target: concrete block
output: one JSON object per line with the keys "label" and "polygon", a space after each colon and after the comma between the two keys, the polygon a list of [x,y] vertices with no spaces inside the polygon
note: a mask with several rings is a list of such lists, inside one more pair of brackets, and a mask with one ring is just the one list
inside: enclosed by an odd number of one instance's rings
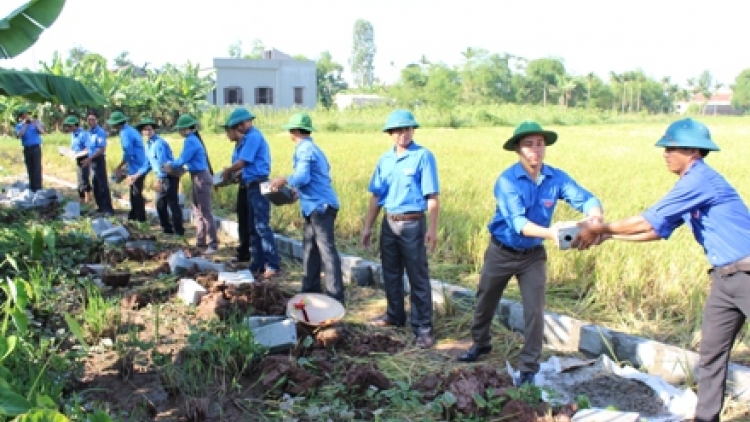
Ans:
{"label": "concrete block", "polygon": [[106,240],[111,237],[119,237],[125,239],[129,239],[129,232],[122,226],[117,226],[110,229],[106,230],[101,233],[99,237],[100,237]]}
{"label": "concrete block", "polygon": [[279,255],[286,257],[288,257],[292,254],[292,250],[290,240],[284,236],[279,235],[275,235],[275,238]]}
{"label": "concrete block", "polygon": [[287,351],[294,347],[297,343],[297,336],[296,325],[294,321],[290,319],[286,319],[282,321],[258,327],[252,330],[254,335],[255,341],[259,344],[269,349],[270,353],[275,353]]}
{"label": "concrete block", "polygon": [[580,340],[581,327],[588,323],[567,316],[549,312],[545,314],[544,321],[545,326],[544,333],[544,341],[546,346],[554,350],[568,352],[577,352]]}
{"label": "concrete block", "polygon": [[[510,329],[523,332],[525,327],[525,323],[523,313],[523,306],[519,303],[511,301],[507,301],[503,302],[501,299],[501,306],[498,308],[503,310],[500,314],[501,321]],[[503,320],[505,315],[507,315],[507,319]]]}
{"label": "concrete block", "polygon": [[196,264],[201,271],[213,271],[220,272],[224,270],[224,264],[216,263],[204,258],[195,257],[187,260],[192,264]]}
{"label": "concrete block", "polygon": [[226,234],[234,239],[239,239],[239,230],[238,223],[234,221],[228,220],[222,220],[219,227]]}
{"label": "concrete block", "polygon": [[433,301],[439,304],[445,303],[447,299],[455,301],[473,300],[475,296],[475,292],[463,287],[457,286],[434,279],[430,279],[431,285]]}
{"label": "concrete block", "polygon": [[173,274],[179,274],[187,270],[193,265],[187,258],[182,250],[178,251],[173,253],[168,257],[167,261]]}
{"label": "concrete block", "polygon": [[180,206],[184,206],[185,204],[185,199],[186,199],[184,194],[178,194],[178,201]]}
{"label": "concrete block", "polygon": [[115,226],[111,222],[103,218],[98,218],[91,221],[91,226],[93,230],[97,237],[101,237],[101,234],[106,231],[113,228]]}
{"label": "concrete block", "polygon": [[131,249],[140,249],[148,253],[152,253],[156,251],[156,246],[155,241],[151,240],[132,240],[134,241],[129,241],[125,243],[125,247]]}
{"label": "concrete block", "polygon": [[291,243],[292,247],[292,258],[296,259],[297,260],[302,260],[303,255],[303,251],[302,242],[293,240]]}
{"label": "concrete block", "polygon": [[125,243],[126,242],[126,238],[124,238],[118,235],[114,235],[103,239],[105,243],[111,244],[114,245],[121,245]]}
{"label": "concrete block", "polygon": [[109,265],[103,264],[85,264],[81,266],[81,268],[85,266],[94,271],[95,271],[98,276],[101,277],[104,271],[104,270],[109,268]]}
{"label": "concrete block", "polygon": [[345,274],[353,268],[361,266],[364,261],[362,258],[354,256],[342,254],[338,254],[340,255],[340,259],[342,271]]}
{"label": "concrete block", "polygon": [[192,222],[192,210],[190,209],[182,209],[183,222]]}
{"label": "concrete block", "polygon": [[590,357],[597,357],[601,355],[606,355],[611,357],[610,349],[612,346],[612,331],[604,327],[592,324],[581,326],[578,350],[582,353]]}
{"label": "concrete block", "polygon": [[24,210],[33,208],[34,206],[32,202],[28,200],[22,199],[16,199],[12,201],[13,203],[14,208],[20,209]]}
{"label": "concrete block", "polygon": [[750,368],[736,364],[730,363],[728,368],[727,381],[727,393],[742,401],[750,401]]}
{"label": "concrete block", "polygon": [[236,272],[219,272],[218,281],[223,282],[227,284],[232,284],[236,285],[246,283],[251,283],[255,281],[251,271],[247,270],[243,270]]}
{"label": "concrete block", "polygon": [[640,418],[639,413],[629,412],[624,412],[601,409],[585,409],[577,412],[571,419],[572,422],[638,422]]}
{"label": "concrete block", "polygon": [[38,191],[37,191],[35,195],[36,198],[42,198],[47,199],[51,201],[57,199],[57,191],[54,189],[42,189]]}
{"label": "concrete block", "polygon": [[271,324],[281,322],[287,319],[285,316],[251,316],[246,319],[251,329],[257,328]]}
{"label": "concrete block", "polygon": [[611,331],[611,343],[615,353],[619,359],[629,361],[637,368],[646,368],[649,374],[660,376],[669,383],[683,383],[687,378],[697,374],[698,360],[698,355],[692,352],[651,340],[618,332]]}
{"label": "concrete block", "polygon": [[207,294],[207,290],[193,279],[180,279],[179,282],[178,296],[188,305],[195,305],[199,304],[202,297]]}
{"label": "concrete block", "polygon": [[71,201],[66,203],[64,210],[63,217],[66,218],[76,218],[80,217],[80,202]]}

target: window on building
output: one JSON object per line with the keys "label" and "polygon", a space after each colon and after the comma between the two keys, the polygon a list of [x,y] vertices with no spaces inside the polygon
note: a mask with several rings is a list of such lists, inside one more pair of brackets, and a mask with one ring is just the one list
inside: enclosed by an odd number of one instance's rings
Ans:
{"label": "window on building", "polygon": [[294,87],[294,104],[297,105],[302,105],[304,102],[304,98],[303,94],[304,92],[304,88],[302,87]]}
{"label": "window on building", "polygon": [[242,88],[238,87],[228,87],[224,89],[224,105],[235,104],[244,104],[242,92]]}
{"label": "window on building", "polygon": [[259,87],[255,89],[255,104],[260,105],[262,104],[271,105],[273,104],[273,89],[269,87]]}

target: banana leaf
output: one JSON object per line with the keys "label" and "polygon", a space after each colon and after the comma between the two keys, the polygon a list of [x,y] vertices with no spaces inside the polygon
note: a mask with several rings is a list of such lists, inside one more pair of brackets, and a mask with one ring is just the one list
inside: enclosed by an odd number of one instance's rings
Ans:
{"label": "banana leaf", "polygon": [[38,39],[42,32],[50,26],[59,16],[65,4],[65,0],[29,0],[4,18],[0,19],[0,58],[12,58],[18,56],[32,46]]}
{"label": "banana leaf", "polygon": [[67,77],[35,72],[0,69],[0,96],[17,96],[22,97],[32,102],[44,102],[48,101],[53,103],[72,106],[90,106],[103,105],[108,102],[98,93],[88,88],[77,80]]}

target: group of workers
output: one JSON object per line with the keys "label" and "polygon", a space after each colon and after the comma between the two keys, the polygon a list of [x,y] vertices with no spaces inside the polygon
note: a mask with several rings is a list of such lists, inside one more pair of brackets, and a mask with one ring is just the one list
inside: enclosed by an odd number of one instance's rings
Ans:
{"label": "group of workers", "polygon": [[[499,302],[511,278],[516,277],[522,297],[525,342],[519,356],[520,384],[534,384],[543,346],[547,255],[543,242],[556,239],[561,225],[551,223],[556,205],[561,199],[586,216],[571,246],[583,251],[609,240],[642,241],[668,239],[674,230],[687,222],[710,262],[711,289],[705,307],[701,341],[696,421],[718,421],[724,400],[727,370],[732,346],[750,311],[750,212],[736,190],[703,160],[711,151],[720,151],[705,124],[688,118],[671,123],[655,146],[663,147],[667,168],[680,179],[662,199],[640,215],[613,222],[605,222],[602,202],[564,171],[544,163],[546,148],[558,141],[558,135],[531,121],[521,123],[502,148],[518,155],[518,161],[499,174],[494,185],[495,213],[488,226],[490,240],[484,255],[471,330],[472,346],[457,358],[463,362],[473,362],[492,351],[490,326]],[[222,183],[238,182],[236,205],[240,242],[235,259],[249,262],[250,270],[260,279],[273,279],[281,273],[280,261],[270,223],[270,202],[261,192],[260,183],[269,182],[272,191],[290,187],[304,219],[302,292],[324,293],[345,304],[345,294],[334,228],[340,204],[332,184],[330,162],[311,136],[315,129],[308,114],[298,112],[283,127],[295,144],[292,174],[271,179],[271,156],[268,142],[254,124],[255,116],[245,108],[236,108],[223,125],[228,139],[235,144],[230,166],[219,172]],[[369,323],[378,327],[411,325],[417,347],[429,348],[434,345],[432,294],[427,254],[436,249],[440,208],[437,160],[431,151],[413,141],[418,122],[408,110],[395,110],[388,116],[383,130],[394,144],[378,160],[368,186],[371,197],[361,233],[361,244],[369,248],[380,209],[384,209],[378,240],[387,305],[385,313]],[[148,117],[132,128],[123,112],[114,112],[106,123],[119,134],[124,157],[115,170],[118,175],[126,171],[130,192],[130,220],[145,221],[144,177],[153,170],[159,220],[164,233],[182,235],[185,229],[178,201],[178,188],[183,166],[190,175],[198,246],[207,254],[215,253],[219,243],[211,208],[214,173],[194,116],[181,115],[174,126],[185,140],[180,156],[175,159],[168,143],[156,134],[157,124]],[[76,116],[65,118],[64,129],[71,133],[73,151],[80,153],[78,190],[82,201],[89,201],[92,191],[99,213],[113,214],[105,166],[106,136],[94,111],[86,116],[88,130],[82,129]],[[41,189],[41,137],[45,128],[24,109],[17,113],[16,135],[21,139],[32,191]],[[404,300],[404,271],[410,285],[410,314],[407,319]]]}

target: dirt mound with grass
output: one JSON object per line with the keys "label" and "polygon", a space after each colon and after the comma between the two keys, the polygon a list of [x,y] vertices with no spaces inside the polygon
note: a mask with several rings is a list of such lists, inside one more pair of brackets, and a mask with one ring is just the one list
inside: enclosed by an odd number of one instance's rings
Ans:
{"label": "dirt mound with grass", "polygon": [[218,273],[200,273],[194,277],[198,283],[207,289],[209,293],[202,297],[198,306],[197,313],[201,318],[211,318],[215,317],[224,318],[234,314],[246,315],[250,313],[260,316],[277,315],[284,315],[286,311],[286,305],[292,295],[281,290],[278,285],[272,282],[260,282],[226,285],[218,281]]}

